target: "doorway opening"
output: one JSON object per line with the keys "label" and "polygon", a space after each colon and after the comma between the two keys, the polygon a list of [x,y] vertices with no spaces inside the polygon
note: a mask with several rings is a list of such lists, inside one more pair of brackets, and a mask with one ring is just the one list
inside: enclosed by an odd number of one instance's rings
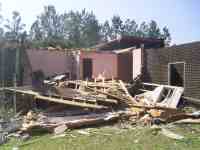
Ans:
{"label": "doorway opening", "polygon": [[168,66],[168,74],[169,76],[168,81],[169,85],[175,86],[179,86],[184,87],[185,77],[185,63],[183,62],[176,62],[174,63],[169,63]]}
{"label": "doorway opening", "polygon": [[92,77],[92,59],[86,58],[84,59],[83,60],[83,78],[86,79],[91,79]]}

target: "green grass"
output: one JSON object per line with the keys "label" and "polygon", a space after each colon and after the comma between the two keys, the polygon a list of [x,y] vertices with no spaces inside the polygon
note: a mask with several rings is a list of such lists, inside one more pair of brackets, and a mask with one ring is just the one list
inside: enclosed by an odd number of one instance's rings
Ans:
{"label": "green grass", "polygon": [[85,135],[78,133],[78,130],[68,131],[66,132],[66,136],[64,137],[53,139],[52,138],[53,135],[48,134],[39,136],[34,136],[29,140],[25,142],[15,139],[10,140],[8,143],[0,147],[0,150],[11,150],[13,146],[18,146],[20,150],[158,150],[162,149],[171,150],[200,150],[200,125],[191,126],[187,125],[188,126],[184,126],[174,127],[170,130],[182,135],[186,138],[180,141],[171,139],[164,136],[154,129],[150,128],[141,128],[123,129],[119,129],[115,127],[109,127],[93,128],[85,129],[83,130],[89,132],[89,135]]}

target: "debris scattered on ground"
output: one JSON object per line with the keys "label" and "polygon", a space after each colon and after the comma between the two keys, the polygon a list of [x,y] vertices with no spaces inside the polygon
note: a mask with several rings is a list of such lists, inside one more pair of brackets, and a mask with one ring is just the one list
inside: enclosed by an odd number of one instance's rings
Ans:
{"label": "debris scattered on ground", "polygon": [[61,125],[55,128],[54,130],[54,134],[59,135],[57,134],[61,134],[65,132],[66,129],[67,131],[67,127],[64,123],[63,125]]}
{"label": "debris scattered on ground", "polygon": [[170,139],[180,140],[184,139],[184,136],[177,134],[167,129],[163,128],[162,127],[161,134],[162,134],[166,136],[167,137],[172,138]]}
{"label": "debris scattered on ground", "polygon": [[21,130],[24,132],[32,133],[34,131],[44,131],[52,133],[59,134],[63,133],[66,129],[70,129],[79,128],[85,126],[89,126],[94,125],[103,124],[107,122],[113,121],[117,121],[123,112],[112,112],[114,113],[109,112],[107,113],[94,113],[87,115],[67,116],[58,116],[60,117],[53,116],[49,116],[41,113],[37,115],[37,119],[35,120],[27,120],[27,117],[23,117],[25,118]]}
{"label": "debris scattered on ground", "polygon": [[200,119],[195,119],[187,118],[189,119],[185,119],[179,120],[175,122],[172,123],[176,124],[200,124]]}
{"label": "debris scattered on ground", "polygon": [[20,136],[22,137],[20,137],[22,141],[26,141],[30,139],[32,137],[28,134],[26,133],[22,135]]}
{"label": "debris scattered on ground", "polygon": [[60,134],[52,136],[51,139],[62,138],[60,137],[65,137],[67,135],[64,133],[62,134]]}
{"label": "debris scattered on ground", "polygon": [[0,145],[6,143],[8,139],[6,134],[2,133],[0,133]]}
{"label": "debris scattered on ground", "polygon": [[[9,135],[17,137],[20,136],[22,140],[26,140],[35,132],[44,132],[55,133],[52,138],[63,137],[67,129],[73,129],[90,126],[96,126],[114,122],[118,122],[125,125],[122,127],[133,125],[150,126],[171,123],[200,123],[200,112],[198,111],[191,113],[186,112],[185,110],[179,108],[179,103],[181,102],[184,89],[185,88],[166,85],[160,85],[147,83],[143,83],[144,86],[138,87],[137,93],[136,91],[138,84],[127,84],[120,80],[111,80],[105,81],[103,78],[92,81],[87,81],[75,80],[73,81],[65,79],[65,75],[55,76],[53,79],[44,81],[44,88],[41,92],[23,88],[5,88],[5,91],[14,92],[23,95],[28,95],[33,97],[33,101],[38,102],[36,103],[45,102],[48,104],[45,109],[36,112],[30,110],[23,118],[23,122],[21,127],[16,128],[13,132],[20,130],[20,133],[15,135]],[[176,134],[166,129],[161,129],[162,134],[173,139],[183,139],[184,137]],[[157,87],[152,90],[140,89],[145,86],[153,86]],[[79,129],[77,132],[84,135],[89,135],[90,133]],[[134,88],[134,92],[130,90]],[[135,140],[136,144],[139,141]]]}
{"label": "debris scattered on ground", "polygon": [[80,134],[85,135],[90,135],[90,133],[86,131],[82,130],[81,130],[76,131]]}

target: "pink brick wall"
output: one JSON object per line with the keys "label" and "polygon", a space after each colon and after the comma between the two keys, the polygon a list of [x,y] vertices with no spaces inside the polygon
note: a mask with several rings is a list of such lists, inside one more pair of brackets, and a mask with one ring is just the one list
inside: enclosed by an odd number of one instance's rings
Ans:
{"label": "pink brick wall", "polygon": [[[117,78],[117,54],[112,53],[108,52],[82,52],[81,55],[81,63],[79,64],[83,65],[82,62],[82,61],[84,58],[88,58],[92,59],[93,66],[92,67],[93,72],[92,73],[93,78],[98,77],[99,74],[104,74],[104,75],[106,79]],[[81,75],[83,72],[83,70],[81,70]]]}

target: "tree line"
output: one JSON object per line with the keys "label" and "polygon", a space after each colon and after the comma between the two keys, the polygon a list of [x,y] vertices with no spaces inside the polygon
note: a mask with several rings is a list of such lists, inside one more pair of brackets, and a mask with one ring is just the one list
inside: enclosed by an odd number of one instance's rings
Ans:
{"label": "tree line", "polygon": [[3,25],[0,29],[0,40],[3,41],[22,43],[26,43],[30,47],[34,48],[43,47],[48,47],[77,48],[87,48],[99,43],[106,42],[115,39],[120,36],[126,35],[138,37],[153,38],[160,38],[164,39],[166,44],[169,45],[171,41],[171,36],[169,30],[165,25],[164,29],[159,27],[156,21],[152,20],[149,22],[143,21],[140,25],[133,19],[126,19],[124,22],[119,15],[114,15],[110,20],[106,20],[104,23],[100,23],[93,12],[89,12],[84,9],[81,11],[71,11],[60,14],[56,11],[56,9],[53,5],[45,6],[43,12],[37,16],[36,20],[33,22],[29,31],[27,31],[21,17],[19,12],[13,11],[12,15],[12,19],[4,19],[3,16],[0,16],[1,24]]}

